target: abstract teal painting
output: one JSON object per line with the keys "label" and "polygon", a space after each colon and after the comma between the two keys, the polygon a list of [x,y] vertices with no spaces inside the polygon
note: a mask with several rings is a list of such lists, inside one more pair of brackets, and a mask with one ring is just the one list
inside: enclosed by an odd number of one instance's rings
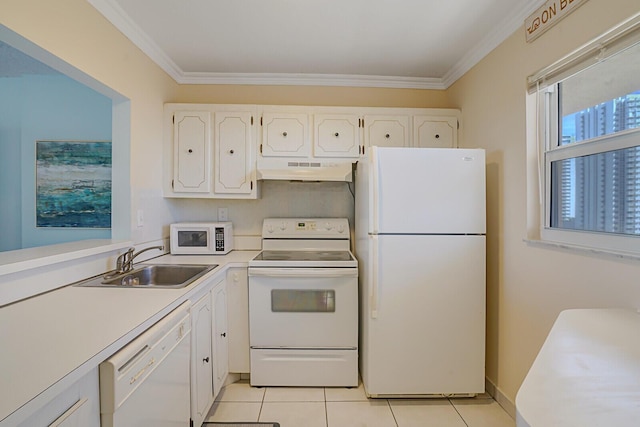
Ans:
{"label": "abstract teal painting", "polygon": [[111,228],[111,184],[112,160],[111,141],[36,141],[36,227]]}

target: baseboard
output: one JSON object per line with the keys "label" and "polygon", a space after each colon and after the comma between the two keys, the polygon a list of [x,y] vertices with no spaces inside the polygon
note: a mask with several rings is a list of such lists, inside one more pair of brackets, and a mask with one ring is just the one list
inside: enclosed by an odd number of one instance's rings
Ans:
{"label": "baseboard", "polygon": [[516,408],[514,403],[508,398],[504,394],[500,389],[487,378],[485,378],[485,388],[487,393],[492,396],[495,401],[500,405],[511,418],[516,419]]}
{"label": "baseboard", "polygon": [[235,373],[229,373],[227,376],[223,385],[223,387],[225,387],[230,384],[237,382],[241,380],[241,374]]}

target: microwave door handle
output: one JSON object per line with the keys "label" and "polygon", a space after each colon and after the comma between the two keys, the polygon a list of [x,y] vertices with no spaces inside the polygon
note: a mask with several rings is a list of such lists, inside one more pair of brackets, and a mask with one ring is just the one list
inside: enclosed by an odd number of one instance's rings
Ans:
{"label": "microwave door handle", "polygon": [[251,267],[248,271],[248,276],[277,277],[301,277],[299,278],[312,277],[330,278],[339,277],[357,277],[358,273],[357,268],[263,268]]}

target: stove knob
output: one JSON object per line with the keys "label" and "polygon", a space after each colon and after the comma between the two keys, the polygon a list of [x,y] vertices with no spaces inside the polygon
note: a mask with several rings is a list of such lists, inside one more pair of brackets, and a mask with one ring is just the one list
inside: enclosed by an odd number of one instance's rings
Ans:
{"label": "stove knob", "polygon": [[338,227],[338,232],[340,233],[344,233],[345,229],[344,225],[340,224]]}
{"label": "stove knob", "polygon": [[269,233],[273,233],[274,229],[273,230],[273,225],[268,225],[267,228],[267,232]]}
{"label": "stove knob", "polygon": [[326,222],[325,227],[328,230],[332,230],[333,228],[333,224],[329,222]]}
{"label": "stove knob", "polygon": [[287,227],[287,223],[286,222],[282,222],[280,226],[280,229],[284,231],[284,229],[285,231]]}

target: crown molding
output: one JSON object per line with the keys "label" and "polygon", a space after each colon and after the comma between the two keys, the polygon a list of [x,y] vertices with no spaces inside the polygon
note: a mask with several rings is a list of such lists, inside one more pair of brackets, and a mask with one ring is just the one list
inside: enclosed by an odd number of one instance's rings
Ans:
{"label": "crown molding", "polygon": [[176,81],[181,84],[215,84],[238,85],[283,85],[316,86],[363,87],[388,88],[427,89],[441,90],[445,89],[441,79],[437,78],[404,77],[394,76],[354,75],[332,74],[302,74],[280,73],[183,73]]}
{"label": "crown molding", "polygon": [[141,30],[119,5],[115,0],[87,0],[90,4],[141,50],[153,61],[159,66],[171,77],[177,82],[184,72],[168,56],[145,32]]}
{"label": "crown molding", "polygon": [[493,50],[516,31],[523,26],[525,18],[539,8],[547,0],[537,0],[532,2],[528,0],[520,0],[521,6],[510,15],[505,18],[500,24],[495,27],[495,30],[486,35],[479,43],[472,48],[441,78],[445,89],[449,87],[454,83],[478,63]]}
{"label": "crown molding", "polygon": [[144,32],[136,25],[115,0],[86,0],[179,84],[259,85],[339,86],[444,90],[450,86],[467,72],[515,31],[523,25],[524,19],[543,4],[546,0],[520,0],[521,7],[509,16],[475,46],[441,78],[362,75],[324,74],[258,73],[215,73],[185,72]]}

